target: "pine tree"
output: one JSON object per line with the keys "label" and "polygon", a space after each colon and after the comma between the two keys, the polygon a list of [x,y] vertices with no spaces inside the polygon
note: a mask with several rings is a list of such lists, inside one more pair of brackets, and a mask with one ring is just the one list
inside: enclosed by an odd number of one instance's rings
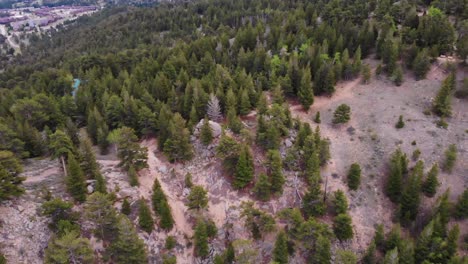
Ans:
{"label": "pine tree", "polygon": [[266,201],[270,199],[271,191],[271,185],[270,183],[267,175],[263,173],[262,172],[259,176],[254,188],[253,191],[258,199],[264,201]]}
{"label": "pine tree", "polygon": [[259,99],[257,103],[257,114],[260,115],[264,115],[267,113],[268,109],[268,102],[267,98],[265,94],[265,92],[261,92],[259,98]]}
{"label": "pine tree", "polygon": [[357,163],[353,163],[350,168],[347,179],[348,181],[348,187],[352,190],[356,190],[359,188],[361,179],[361,169],[359,164]]}
{"label": "pine tree", "polygon": [[459,196],[457,202],[455,206],[454,213],[455,217],[459,218],[460,219],[464,219],[468,218],[468,189],[465,189],[463,193]]}
{"label": "pine tree", "polygon": [[187,207],[190,209],[200,209],[207,208],[208,204],[207,192],[202,186],[196,185],[191,188],[191,191],[187,198],[188,200]]}
{"label": "pine tree", "polygon": [[209,118],[205,117],[203,124],[200,130],[200,139],[203,145],[207,146],[207,145],[211,144],[211,143],[213,139],[213,132],[208,119]]}
{"label": "pine tree", "polygon": [[104,178],[100,172],[99,172],[95,174],[95,180],[96,180],[94,189],[96,193],[97,192],[100,192],[104,194],[106,194],[107,193],[106,182]]}
{"label": "pine tree", "polygon": [[357,264],[357,258],[355,254],[351,251],[347,250],[338,250],[337,253],[336,263],[339,264]]}
{"label": "pine tree", "polygon": [[371,77],[371,69],[369,65],[368,64],[364,64],[361,71],[362,75],[362,82],[365,84],[369,84]]}
{"label": "pine tree", "polygon": [[418,161],[414,168],[412,173],[408,178],[401,196],[400,203],[400,218],[403,223],[408,223],[411,221],[415,220],[419,210],[420,199],[421,183],[424,169],[424,165],[423,161]]}
{"label": "pine tree", "polygon": [[191,188],[193,186],[192,177],[191,173],[189,171],[185,176],[184,183],[186,188]]}
{"label": "pine tree", "polygon": [[59,237],[52,237],[45,251],[44,263],[50,264],[61,263],[77,263],[90,264],[95,263],[94,257],[93,250],[88,239],[80,237],[78,232],[74,231],[71,231]]}
{"label": "pine tree", "polygon": [[394,71],[392,77],[392,78],[396,86],[401,86],[403,82],[403,71],[401,66],[397,66]]}
{"label": "pine tree", "polygon": [[320,124],[321,122],[320,111],[318,111],[315,116],[314,121],[315,123]]}
{"label": "pine tree", "polygon": [[254,173],[254,169],[253,158],[250,150],[248,146],[244,145],[241,150],[239,156],[238,162],[237,162],[233,185],[235,188],[239,189],[243,188],[251,182],[253,178]]}
{"label": "pine tree", "polygon": [[117,213],[106,195],[96,192],[89,196],[86,201],[85,206],[85,213],[86,219],[90,221],[94,228],[94,232],[97,237],[106,240],[112,240],[115,236],[117,225]]}
{"label": "pine tree", "polygon": [[125,198],[122,203],[121,212],[123,214],[128,216],[129,214],[130,216],[131,210],[130,204],[126,198]]}
{"label": "pine tree", "polygon": [[169,231],[173,228],[174,222],[171,211],[171,209],[167,201],[165,200],[161,201],[160,202],[159,209],[160,221],[159,223],[161,228],[165,230]]}
{"label": "pine tree", "polygon": [[376,243],[373,241],[371,241],[371,243],[367,249],[363,257],[362,262],[364,264],[377,264],[377,258],[375,253],[376,249]]}
{"label": "pine tree", "polygon": [[169,136],[164,145],[164,151],[167,156],[171,162],[183,161],[190,160],[193,156],[193,147],[190,141],[190,135],[189,131],[185,126],[185,121],[180,114],[176,113],[169,124]]}
{"label": "pine tree", "polygon": [[438,180],[438,175],[439,171],[437,163],[434,163],[429,172],[428,173],[427,177],[422,186],[422,190],[426,196],[430,197],[434,197],[437,191],[437,189],[440,184]]}
{"label": "pine tree", "polygon": [[308,111],[313,103],[314,101],[314,95],[312,87],[310,69],[307,68],[303,70],[303,72],[298,92],[298,97],[304,109],[304,110]]}
{"label": "pine tree", "polygon": [[271,190],[273,193],[277,193],[281,194],[283,190],[283,186],[285,182],[285,180],[284,176],[282,172],[282,162],[280,152],[277,150],[269,150],[267,153],[267,164],[268,172],[270,176],[271,186]]}
{"label": "pine tree", "polygon": [[310,259],[310,263],[315,264],[330,264],[331,262],[331,245],[330,240],[326,236],[320,235],[317,238],[315,251],[312,255]]}
{"label": "pine tree", "polygon": [[394,248],[386,253],[384,259],[383,264],[399,264],[399,261],[398,248]]}
{"label": "pine tree", "polygon": [[442,82],[442,85],[436,96],[436,97],[433,102],[433,111],[438,115],[442,117],[446,117],[451,116],[452,109],[451,108],[451,93],[454,88],[453,85],[455,79],[455,75],[456,74],[452,73]]}
{"label": "pine tree", "polygon": [[395,203],[399,201],[402,192],[403,186],[403,172],[404,170],[402,162],[402,158],[403,154],[399,148],[392,155],[390,163],[390,174],[386,186],[386,191],[391,201]]}
{"label": "pine tree", "polygon": [[205,222],[202,220],[198,220],[195,228],[194,237],[194,245],[195,255],[202,258],[208,256],[209,252],[207,229]]}
{"label": "pine tree", "polygon": [[96,175],[99,174],[99,166],[96,160],[96,158],[93,150],[91,141],[88,137],[84,136],[80,137],[80,149],[81,163],[84,173],[91,179],[95,179]]}
{"label": "pine tree", "polygon": [[251,107],[250,100],[248,93],[249,92],[245,89],[242,89],[240,92],[240,97],[239,114],[242,115],[247,115],[250,111]]}
{"label": "pine tree", "polygon": [[351,108],[347,105],[346,104],[342,104],[338,106],[334,113],[332,122],[335,124],[345,123],[349,121],[350,119]]}
{"label": "pine tree", "polygon": [[430,59],[427,52],[427,49],[422,49],[424,50],[419,51],[416,56],[412,64],[412,68],[416,76],[417,81],[418,80],[425,79],[427,73],[430,69]]}
{"label": "pine tree", "polygon": [[68,158],[68,162],[67,167],[68,175],[66,181],[67,188],[69,192],[75,200],[81,202],[85,201],[86,197],[86,184],[84,174],[81,168],[75,158],[73,154],[69,153]]}
{"label": "pine tree", "polygon": [[128,173],[128,175],[130,186],[139,186],[138,174],[137,173],[133,165],[130,165],[130,166],[127,173]]}
{"label": "pine tree", "polygon": [[286,235],[284,231],[280,231],[277,236],[274,249],[273,252],[273,259],[275,263],[282,264],[287,264],[288,262],[288,248]]}
{"label": "pine tree", "polygon": [[236,111],[235,109],[230,109],[227,113],[227,120],[228,126],[231,130],[232,132],[236,133],[236,134],[240,132],[243,126],[242,125],[240,118],[237,116]]}
{"label": "pine tree", "polygon": [[73,143],[68,135],[61,130],[57,129],[51,136],[50,134],[49,143],[49,147],[52,152],[52,157],[55,158],[63,158],[67,157],[68,153],[76,154],[75,149],[73,145]]}
{"label": "pine tree", "polygon": [[220,104],[219,100],[216,95],[212,94],[210,94],[210,97],[207,106],[207,114],[210,120],[217,122],[221,121],[222,117]]}
{"label": "pine tree", "polygon": [[147,255],[145,245],[143,241],[139,238],[130,220],[124,215],[120,215],[117,224],[117,236],[115,241],[111,243],[110,248],[111,255],[113,263],[122,264],[144,264],[148,263]]}
{"label": "pine tree", "polygon": [[308,216],[320,216],[324,214],[326,209],[326,205],[323,200],[323,195],[320,189],[320,185],[318,184],[314,184],[309,187],[309,191],[304,195],[303,200],[303,205],[302,207],[305,215]]}
{"label": "pine tree", "polygon": [[395,126],[397,129],[400,129],[404,127],[405,125],[403,118],[402,114],[401,116],[400,114],[398,121]]}
{"label": "pine tree", "polygon": [[457,149],[455,144],[451,144],[445,152],[445,157],[444,170],[450,173],[451,173],[457,159]]}
{"label": "pine tree", "polygon": [[346,214],[340,214],[335,217],[333,224],[333,228],[335,235],[340,241],[345,240],[351,239],[353,237],[352,220],[350,216]]}
{"label": "pine tree", "polygon": [[346,196],[342,190],[338,190],[334,192],[334,197],[333,204],[335,212],[337,215],[346,213],[348,209],[348,202]]}
{"label": "pine tree", "polygon": [[151,215],[151,212],[145,200],[140,200],[139,203],[139,224],[140,228],[148,233],[151,233],[154,227],[154,221]]}
{"label": "pine tree", "polygon": [[22,171],[22,167],[19,161],[12,152],[8,151],[0,151],[0,202],[7,199],[11,199],[13,197],[18,196],[24,193],[24,189],[20,187],[20,184],[26,179],[18,175]]}
{"label": "pine tree", "polygon": [[110,141],[116,143],[118,147],[117,151],[117,155],[120,160],[119,166],[123,167],[124,169],[129,170],[132,165],[136,171],[138,171],[148,167],[147,160],[147,147],[141,147],[138,142],[138,139],[133,129],[128,127],[122,127],[122,128],[115,130],[109,135]]}

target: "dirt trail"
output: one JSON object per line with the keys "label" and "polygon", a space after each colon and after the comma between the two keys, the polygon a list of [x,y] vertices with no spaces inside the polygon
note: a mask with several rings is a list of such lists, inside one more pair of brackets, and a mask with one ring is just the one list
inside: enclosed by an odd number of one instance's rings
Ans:
{"label": "dirt trail", "polygon": [[[148,200],[151,200],[152,188],[155,178],[157,178],[168,200],[174,220],[174,227],[169,234],[176,236],[179,243],[181,243],[186,239],[183,237],[190,237],[193,235],[192,224],[188,222],[187,208],[181,199],[172,191],[170,186],[164,181],[158,168],[162,166],[166,166],[161,160],[156,157],[155,152],[157,148],[157,143],[155,139],[142,141],[142,145],[148,148],[148,162],[149,168],[141,173],[139,180],[140,181],[139,192],[142,197]],[[177,258],[180,263],[189,263],[192,259],[192,250],[188,248],[184,250],[182,255],[177,255]]]}

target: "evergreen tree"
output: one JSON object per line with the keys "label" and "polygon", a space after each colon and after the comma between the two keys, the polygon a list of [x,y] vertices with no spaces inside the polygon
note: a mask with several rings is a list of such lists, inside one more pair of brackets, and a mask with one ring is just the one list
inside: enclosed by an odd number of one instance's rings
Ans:
{"label": "evergreen tree", "polygon": [[284,231],[280,231],[277,236],[274,249],[273,252],[273,259],[275,263],[282,264],[287,264],[288,262],[288,248],[286,235]]}
{"label": "evergreen tree", "polygon": [[450,116],[452,111],[451,106],[451,93],[453,89],[454,89],[453,84],[455,80],[455,75],[456,74],[452,73],[442,82],[442,85],[435,98],[433,102],[433,111],[438,115],[442,117],[446,117]]}
{"label": "evergreen tree", "polygon": [[20,187],[20,184],[26,179],[18,175],[22,170],[19,160],[15,157],[13,153],[9,151],[0,151],[0,202],[4,200],[10,199],[13,197],[18,196],[24,193],[24,189]]}
{"label": "evergreen tree", "polygon": [[80,237],[78,232],[73,231],[65,234],[65,235],[58,237],[52,237],[45,252],[44,263],[50,264],[61,263],[81,263],[85,264],[88,263],[90,264],[95,262],[92,248],[88,239]]}
{"label": "evergreen tree", "polygon": [[396,86],[401,86],[403,82],[403,71],[401,66],[396,66],[395,70],[393,72],[392,78]]}
{"label": "evergreen tree", "polygon": [[188,201],[187,205],[189,209],[200,209],[207,208],[208,204],[207,192],[202,186],[196,185],[191,188],[191,191],[187,198],[189,200]]}
{"label": "evergreen tree", "polygon": [[350,168],[347,179],[348,181],[348,187],[352,190],[356,190],[359,188],[361,176],[361,169],[359,164],[357,163],[353,163]]}
{"label": "evergreen tree", "polygon": [[85,201],[86,197],[86,184],[84,174],[80,166],[76,160],[73,154],[69,153],[68,158],[68,162],[67,166],[68,174],[66,181],[67,188],[69,192],[75,200],[81,202]]}
{"label": "evergreen tree", "polygon": [[243,188],[250,183],[253,178],[254,173],[254,169],[253,158],[250,150],[248,146],[244,145],[241,150],[239,156],[238,162],[237,163],[236,168],[233,185],[235,188],[239,189]]}
{"label": "evergreen tree", "polygon": [[367,249],[363,257],[362,262],[364,264],[377,264],[377,258],[375,253],[376,249],[376,243],[373,241],[371,241],[371,243]]}
{"label": "evergreen tree", "polygon": [[217,122],[221,121],[222,117],[221,109],[219,100],[217,96],[213,94],[210,94],[210,97],[207,106],[207,114],[210,120]]}
{"label": "evergreen tree", "polygon": [[398,248],[394,248],[386,253],[384,259],[383,264],[398,264],[399,262]]}
{"label": "evergreen tree", "polygon": [[401,116],[400,114],[398,121],[395,126],[397,129],[400,129],[404,127],[405,125],[403,118],[402,114]]}
{"label": "evergreen tree", "polygon": [[310,263],[317,264],[330,264],[331,262],[331,245],[330,240],[326,236],[320,235],[317,238],[315,251],[311,258],[310,259]]}
{"label": "evergreen tree", "polygon": [[122,203],[121,212],[123,214],[128,216],[129,214],[130,216],[131,210],[130,204],[126,198],[125,198]]}
{"label": "evergreen tree", "polygon": [[412,68],[415,74],[417,80],[425,79],[427,73],[430,69],[430,59],[426,49],[424,49],[417,53],[417,55],[412,64]]}
{"label": "evergreen tree", "polygon": [[239,114],[242,115],[247,115],[250,111],[251,107],[250,100],[248,93],[249,92],[245,89],[244,89],[240,91],[240,97]]}
{"label": "evergreen tree", "polygon": [[167,156],[171,162],[183,161],[190,160],[193,156],[193,148],[190,142],[190,135],[189,131],[185,126],[185,121],[180,114],[176,113],[169,124],[169,136],[164,145],[164,151]]}
{"label": "evergreen tree", "polygon": [[227,118],[228,126],[232,131],[233,132],[237,134],[238,133],[239,133],[242,128],[243,127],[240,119],[237,115],[235,109],[230,109],[227,113]]}
{"label": "evergreen tree", "polygon": [[85,213],[86,219],[90,221],[94,228],[94,232],[97,237],[106,240],[112,240],[115,236],[117,225],[117,213],[106,195],[96,192],[89,196],[86,201],[84,209],[85,209]]}
{"label": "evergreen tree", "polygon": [[259,99],[257,103],[257,109],[258,115],[265,115],[267,113],[268,109],[268,101],[266,96],[264,92],[260,93]]}
{"label": "evergreen tree", "polygon": [[267,233],[274,231],[275,227],[275,221],[273,217],[265,212],[253,207],[253,202],[244,202],[241,206],[242,208],[241,217],[245,218],[245,226],[251,233],[254,239],[259,239]]}
{"label": "evergreen tree", "polygon": [[253,190],[257,198],[263,201],[266,201],[270,199],[271,191],[271,185],[270,183],[267,175],[261,172]]}
{"label": "evergreen tree", "polygon": [[139,186],[139,184],[138,175],[133,165],[130,165],[129,169],[128,170],[128,175],[130,186]]}
{"label": "evergreen tree", "polygon": [[424,169],[424,165],[423,161],[418,161],[414,168],[412,173],[408,178],[401,196],[400,203],[400,218],[403,223],[407,223],[411,221],[415,220],[419,210],[420,199],[421,183]]}
{"label": "evergreen tree", "polygon": [[384,228],[383,224],[378,224],[375,230],[374,239],[372,240],[374,240],[377,247],[382,250],[384,247],[385,243],[385,239]]}
{"label": "evergreen tree", "polygon": [[445,157],[444,170],[450,173],[451,173],[457,159],[457,149],[455,144],[451,144],[445,152]]}
{"label": "evergreen tree", "polygon": [[398,202],[400,198],[402,192],[403,186],[403,174],[404,170],[403,166],[402,161],[403,154],[400,149],[397,149],[392,155],[390,162],[390,174],[386,186],[386,190],[387,194],[392,202]]}
{"label": "evergreen tree", "polygon": [[335,263],[340,264],[356,264],[358,263],[356,255],[351,251],[345,250],[338,250],[337,253],[337,259],[336,257],[337,262]]}
{"label": "evergreen tree", "polygon": [[468,218],[468,189],[465,189],[463,193],[459,196],[456,204],[454,210],[454,216],[460,219],[464,219]]}
{"label": "evergreen tree", "polygon": [[140,228],[148,233],[151,233],[154,227],[154,221],[151,215],[151,213],[150,209],[146,203],[145,200],[140,200],[139,203],[139,224]]}
{"label": "evergreen tree", "polygon": [[438,175],[439,171],[437,163],[434,163],[429,172],[428,173],[427,177],[422,186],[422,190],[426,196],[430,197],[434,197],[437,191],[437,189],[440,184],[438,180]]}
{"label": "evergreen tree", "polygon": [[172,229],[174,224],[174,221],[172,216],[171,209],[167,201],[165,200],[164,200],[160,202],[159,209],[160,221],[159,223],[161,228],[168,231]]}
{"label": "evergreen tree", "polygon": [[334,192],[334,197],[333,204],[335,212],[337,215],[346,213],[348,209],[348,202],[346,196],[342,190],[338,190]]}
{"label": "evergreen tree", "polygon": [[61,130],[57,130],[51,136],[50,134],[49,143],[49,147],[52,153],[52,157],[55,158],[63,158],[67,157],[68,153],[76,154],[75,153],[75,149],[73,145],[73,143],[68,135]]}
{"label": "evergreen tree", "polygon": [[184,183],[186,188],[191,188],[193,186],[192,177],[191,173],[189,171],[185,176]]}
{"label": "evergreen tree", "polygon": [[195,228],[194,237],[194,245],[195,255],[202,258],[208,256],[209,252],[207,229],[205,222],[202,220],[198,220]]}
{"label": "evergreen tree", "polygon": [[313,104],[314,100],[314,95],[312,87],[310,69],[307,68],[303,70],[303,72],[298,92],[298,97],[304,109],[304,110],[308,111],[311,105]]}
{"label": "evergreen tree", "polygon": [[271,186],[271,190],[273,193],[277,193],[281,194],[283,190],[283,186],[285,182],[285,180],[284,176],[282,172],[282,162],[280,152],[277,150],[269,150],[267,153],[267,164],[268,172],[270,176]]}
{"label": "evergreen tree", "polygon": [[136,172],[142,169],[148,167],[147,160],[147,147],[141,147],[138,142],[138,139],[133,129],[128,127],[122,127],[122,128],[115,130],[109,135],[110,141],[116,143],[118,147],[117,151],[117,155],[120,160],[119,166],[123,167],[124,169],[129,170],[132,164]]}
{"label": "evergreen tree", "polygon": [[333,224],[333,228],[335,235],[340,241],[345,240],[351,239],[353,236],[353,230],[351,224],[352,224],[352,220],[350,216],[346,214],[340,214],[335,217]]}
{"label": "evergreen tree", "polygon": [[318,111],[315,116],[314,121],[315,123],[320,124],[321,123],[320,112],[321,111]]}
{"label": "evergreen tree", "polygon": [[325,213],[326,205],[323,200],[323,196],[319,184],[315,184],[309,187],[309,191],[304,195],[303,200],[303,205],[302,207],[305,215],[308,216],[320,216],[324,214]]}
{"label": "evergreen tree", "polygon": [[114,263],[121,264],[143,264],[148,263],[147,255],[145,245],[143,241],[139,238],[130,220],[126,216],[122,215],[118,218],[117,227],[117,235],[116,240],[110,245],[110,249],[112,259]]}
{"label": "evergreen tree", "polygon": [[370,82],[371,76],[371,69],[369,65],[368,64],[364,64],[361,71],[362,75],[362,81],[364,84],[368,84]]}
{"label": "evergreen tree", "polygon": [[350,119],[351,108],[348,105],[344,104],[340,104],[342,105],[338,106],[334,113],[332,122],[335,124],[345,123],[349,121]]}
{"label": "evergreen tree", "polygon": [[213,139],[213,132],[208,119],[209,118],[205,117],[203,124],[200,130],[200,139],[203,145],[207,146],[207,145],[211,144],[211,143]]}

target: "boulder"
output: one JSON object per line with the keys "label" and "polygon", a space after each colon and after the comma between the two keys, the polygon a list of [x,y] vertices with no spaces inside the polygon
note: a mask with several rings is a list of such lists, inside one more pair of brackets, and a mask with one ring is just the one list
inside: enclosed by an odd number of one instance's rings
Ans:
{"label": "boulder", "polygon": [[94,187],[92,185],[88,185],[87,187],[87,191],[89,195],[90,194],[94,192]]}

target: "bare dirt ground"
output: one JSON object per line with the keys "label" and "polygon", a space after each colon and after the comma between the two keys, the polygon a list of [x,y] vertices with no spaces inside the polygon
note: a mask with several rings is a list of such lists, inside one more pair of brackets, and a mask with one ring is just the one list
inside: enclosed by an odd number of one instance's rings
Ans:
{"label": "bare dirt ground", "polygon": [[[455,200],[468,185],[468,102],[452,98],[453,117],[447,119],[448,129],[436,128],[437,117],[424,115],[423,111],[431,108],[431,103],[446,75],[441,66],[433,66],[426,80],[416,81],[408,73],[402,86],[397,87],[385,77],[372,78],[371,83],[367,85],[362,84],[360,79],[338,84],[335,94],[331,97],[316,97],[313,105],[307,114],[299,105],[292,105],[292,115],[313,125],[317,125],[312,121],[316,112],[320,110],[322,122],[320,126],[323,135],[331,140],[331,161],[322,172],[324,177],[329,177],[328,191],[339,189],[347,190],[345,178],[351,163],[358,162],[361,166],[363,174],[359,191],[347,191],[356,235],[351,246],[355,250],[362,250],[367,246],[372,238],[375,224],[384,223],[389,227],[395,207],[383,194],[383,184],[386,178],[387,162],[392,152],[399,147],[411,157],[412,152],[418,148],[422,151],[421,158],[426,164],[426,172],[435,161],[442,165],[445,150],[450,143],[458,146],[458,160],[455,168],[451,174],[442,172],[439,177],[441,184],[438,194],[442,193],[449,187],[451,191],[451,199]],[[351,119],[347,124],[336,126],[331,123],[333,112],[342,103],[349,104],[352,112]],[[399,115],[403,115],[406,126],[398,131],[395,127]],[[466,71],[460,70],[458,74],[459,81],[466,75]],[[436,197],[427,201],[432,205],[436,202]],[[468,232],[466,227],[461,226],[463,235]],[[366,61],[374,66],[376,61]],[[411,145],[414,140],[417,145]]]}

